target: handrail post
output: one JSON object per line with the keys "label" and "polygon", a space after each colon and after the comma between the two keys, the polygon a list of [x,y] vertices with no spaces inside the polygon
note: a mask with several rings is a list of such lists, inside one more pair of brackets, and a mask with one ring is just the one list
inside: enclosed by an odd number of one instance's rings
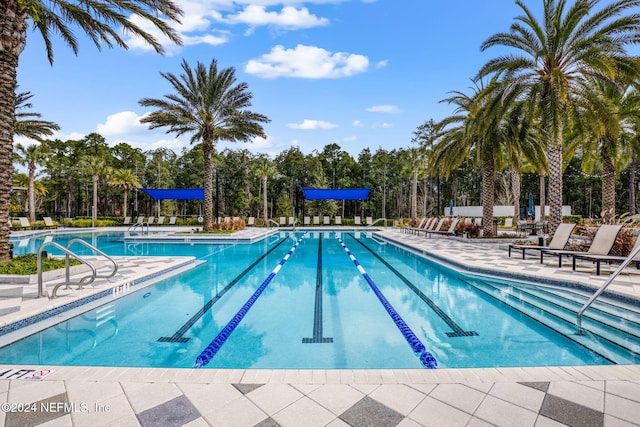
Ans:
{"label": "handrail post", "polygon": [[609,277],[603,284],[580,309],[577,314],[577,326],[578,328],[577,333],[581,335],[583,334],[582,323],[582,318],[584,313],[593,303],[604,291],[623,270],[630,264],[638,253],[640,253],[640,245],[637,245],[631,252],[627,257],[613,273]]}

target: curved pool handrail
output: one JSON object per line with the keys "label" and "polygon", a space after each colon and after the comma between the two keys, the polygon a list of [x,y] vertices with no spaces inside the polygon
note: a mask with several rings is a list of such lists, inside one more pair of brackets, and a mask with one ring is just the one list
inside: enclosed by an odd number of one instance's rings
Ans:
{"label": "curved pool handrail", "polygon": [[377,286],[362,266],[348,248],[337,233],[334,233],[336,238],[370,287],[398,328],[414,352],[414,353],[419,354],[419,358],[422,365],[428,368],[433,369],[437,368],[437,361],[433,355],[427,351],[425,346],[397,312]]}
{"label": "curved pool handrail", "polygon": [[200,354],[196,359],[194,366],[195,370],[204,366],[213,358],[253,305],[286,262],[294,252],[308,232],[305,232],[296,242],[283,258],[276,266],[263,282],[247,301],[218,334],[214,339]]}
{"label": "curved pool handrail", "polygon": [[71,244],[77,243],[81,244],[88,248],[94,252],[104,257],[113,264],[113,269],[111,273],[107,275],[96,275],[96,278],[110,278],[116,275],[118,271],[118,265],[116,261],[110,256],[105,253],[94,246],[79,238],[73,238],[67,243],[66,248],[70,250]]}
{"label": "curved pool handrail", "polygon": [[[55,286],[52,291],[52,298],[56,298],[57,291],[61,286],[66,284],[67,289],[72,285],[77,285],[81,287],[86,284],[91,284],[95,280],[97,272],[95,267],[88,261],[82,257],[72,252],[68,249],[55,242],[44,242],[39,248],[37,254],[37,265],[38,287],[38,298],[43,297],[44,295],[42,272],[42,255],[44,248],[51,246],[60,250],[66,254],[65,263],[65,282],[60,283]],[[92,271],[92,275],[83,278],[77,282],[72,282],[70,279],[69,257],[73,257],[89,267]]]}

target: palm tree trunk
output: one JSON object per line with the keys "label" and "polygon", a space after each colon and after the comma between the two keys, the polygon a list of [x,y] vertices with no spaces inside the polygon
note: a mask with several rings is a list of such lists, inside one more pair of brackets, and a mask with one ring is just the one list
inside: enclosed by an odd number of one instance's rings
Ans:
{"label": "palm tree trunk", "polygon": [[511,178],[511,184],[513,197],[514,207],[514,223],[520,219],[519,215],[520,209],[521,182],[519,173],[515,167],[511,166],[510,170]]}
{"label": "palm tree trunk", "polygon": [[552,140],[547,143],[548,149],[549,179],[549,194],[550,216],[549,232],[553,234],[558,226],[562,221],[562,190],[563,186],[562,167],[562,145]]}
{"label": "palm tree trunk", "polygon": [[268,216],[268,205],[267,190],[267,186],[268,178],[266,175],[262,176],[263,190],[263,206],[264,222],[265,226],[267,226]]}
{"label": "palm tree trunk", "polygon": [[491,159],[485,160],[482,167],[483,178],[482,185],[483,219],[482,224],[483,237],[490,237],[494,235],[493,212],[495,197],[495,171],[494,160],[492,157]]}
{"label": "palm tree trunk", "polygon": [[99,177],[97,175],[93,175],[93,194],[92,215],[92,219],[94,222],[97,218],[97,214],[98,192],[98,181]]}
{"label": "palm tree trunk", "polygon": [[418,173],[418,165],[416,164],[413,168],[412,182],[411,193],[411,216],[414,221],[417,219],[417,195]]}
{"label": "palm tree trunk", "polygon": [[635,208],[636,202],[635,189],[636,185],[635,176],[638,164],[636,155],[633,155],[633,159],[630,167],[629,178],[629,203],[628,207],[629,215],[635,215],[636,211]]}
{"label": "palm tree trunk", "polygon": [[540,199],[540,220],[544,222],[546,215],[546,187],[545,172],[541,171],[539,174]]}
{"label": "palm tree trunk", "polygon": [[214,174],[213,155],[214,148],[213,141],[209,139],[203,139],[203,146],[204,168],[204,220],[203,231],[211,231],[213,228],[213,176]]}
{"label": "palm tree trunk", "polygon": [[29,220],[33,223],[36,219],[35,210],[36,212],[35,201],[35,164],[30,163],[28,169],[28,202]]}
{"label": "palm tree trunk", "polygon": [[606,145],[603,145],[602,152],[603,169],[602,184],[602,215],[603,223],[608,224],[613,223],[615,219],[615,169],[613,160]]}
{"label": "palm tree trunk", "polygon": [[124,198],[123,213],[123,217],[125,217],[127,216],[128,198],[128,192],[126,186],[124,189]]}

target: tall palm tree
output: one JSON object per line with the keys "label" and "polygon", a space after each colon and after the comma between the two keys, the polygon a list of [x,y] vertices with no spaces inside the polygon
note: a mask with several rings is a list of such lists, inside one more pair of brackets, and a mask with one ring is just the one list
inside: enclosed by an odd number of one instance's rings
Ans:
{"label": "tall palm tree", "polygon": [[252,94],[248,90],[248,85],[244,82],[236,84],[235,69],[231,67],[219,70],[214,58],[208,68],[199,61],[193,70],[184,59],[182,63],[183,74],[177,76],[171,73],[160,73],[173,87],[176,92],[161,99],[145,98],[139,101],[142,106],[157,108],[140,121],[148,123],[151,129],[166,127],[168,132],[174,132],[179,136],[187,133],[191,134],[191,143],[202,142],[204,161],[204,231],[213,230],[213,181],[214,169],[213,158],[216,142],[220,140],[239,142],[246,142],[257,136],[265,136],[261,123],[269,122],[268,117],[247,110],[251,105]]}
{"label": "tall palm tree", "polygon": [[116,169],[113,173],[109,180],[109,185],[111,185],[123,189],[123,216],[126,217],[127,215],[128,201],[128,191],[135,188],[141,187],[139,180],[135,173],[130,169]]}
{"label": "tall palm tree", "polygon": [[122,38],[122,34],[132,34],[142,38],[159,53],[163,53],[163,47],[155,37],[131,20],[129,16],[140,17],[149,22],[163,34],[175,43],[181,44],[179,36],[170,26],[170,22],[177,22],[182,13],[172,0],[111,0],[107,2],[98,0],[73,0],[69,1],[53,0],[3,0],[0,4],[0,215],[0,263],[10,261],[9,225],[10,193],[12,170],[13,135],[15,134],[15,111],[18,61],[27,41],[27,30],[31,27],[42,35],[49,61],[53,64],[53,44],[50,36],[57,33],[76,54],[78,50],[78,43],[74,30],[79,29],[93,41],[97,48],[117,46],[127,48],[127,44]]}
{"label": "tall palm tree", "polygon": [[37,166],[44,164],[47,159],[48,153],[46,146],[39,144],[29,145],[25,146],[21,144],[16,144],[14,159],[17,163],[27,166],[28,176],[28,204],[29,218],[32,222],[36,220],[35,203],[35,179]]}
{"label": "tall palm tree", "polygon": [[264,222],[267,226],[268,216],[268,198],[267,191],[268,179],[276,176],[277,172],[276,168],[275,163],[266,157],[261,157],[256,160],[255,166],[255,171],[261,179],[263,195],[263,208]]}
{"label": "tall palm tree", "polygon": [[104,159],[92,156],[87,156],[80,159],[78,166],[82,173],[91,176],[93,186],[92,215],[92,224],[95,223],[98,210],[98,184],[101,176],[109,175],[110,170]]}
{"label": "tall palm tree", "polygon": [[640,0],[616,0],[597,9],[601,0],[576,0],[570,5],[567,0],[543,0],[543,17],[539,21],[522,0],[515,1],[524,14],[515,18],[509,32],[498,33],[488,38],[481,46],[482,51],[495,46],[504,46],[515,49],[516,53],[498,57],[485,64],[479,72],[479,78],[498,73],[515,86],[522,85],[528,89],[526,97],[537,101],[541,109],[541,125],[547,150],[549,175],[550,230],[554,231],[562,220],[562,194],[563,138],[565,127],[570,125],[571,102],[578,81],[584,76],[593,76],[599,79],[607,79],[616,74],[637,73],[638,63],[626,54],[625,47],[638,41],[640,26],[640,14],[624,13],[640,5]]}
{"label": "tall palm tree", "polygon": [[406,151],[407,159],[407,163],[405,171],[411,176],[411,208],[410,212],[411,218],[415,221],[418,215],[417,210],[417,205],[418,181],[420,177],[420,174],[425,165],[425,161],[424,150],[417,147],[412,147]]}

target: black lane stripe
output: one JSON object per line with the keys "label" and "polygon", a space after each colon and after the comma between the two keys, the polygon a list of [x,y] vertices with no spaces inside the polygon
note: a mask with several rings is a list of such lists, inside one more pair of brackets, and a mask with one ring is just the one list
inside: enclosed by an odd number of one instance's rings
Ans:
{"label": "black lane stripe", "polygon": [[183,343],[188,341],[190,339],[183,336],[215,303],[222,298],[222,296],[241,280],[244,276],[278,247],[283,243],[288,240],[288,236],[283,238],[273,247],[261,256],[237,276],[226,286],[210,300],[195,314],[170,337],[161,337],[156,341],[163,342],[178,342]]}
{"label": "black lane stripe", "polygon": [[450,337],[475,336],[479,334],[475,331],[465,331],[431,299],[416,287],[412,282],[374,251],[358,239],[357,240],[353,234],[348,233],[349,237],[350,237],[361,245],[379,260],[400,279],[418,296],[450,327],[453,332],[447,332],[446,335]]}
{"label": "black lane stripe", "polygon": [[323,337],[323,290],[322,267],[322,234],[320,234],[318,241],[318,253],[317,266],[316,283],[315,296],[314,313],[313,336],[312,338],[302,338],[302,343],[333,343],[333,337]]}

